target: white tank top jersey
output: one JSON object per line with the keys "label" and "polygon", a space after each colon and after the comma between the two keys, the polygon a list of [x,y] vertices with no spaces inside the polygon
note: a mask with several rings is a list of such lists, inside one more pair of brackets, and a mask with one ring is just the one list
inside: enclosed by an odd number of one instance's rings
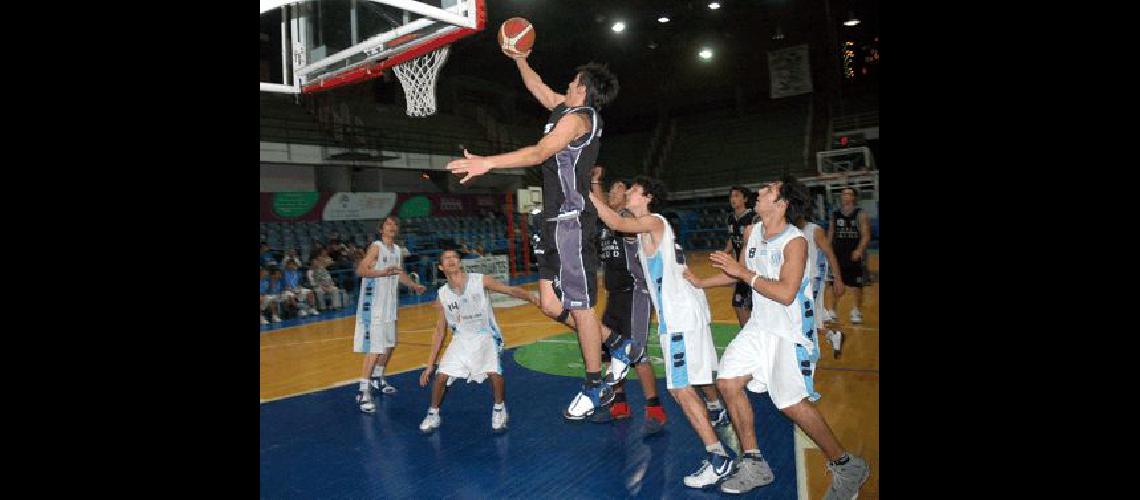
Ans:
{"label": "white tank top jersey", "polygon": [[[753,302],[751,316],[748,323],[762,331],[777,335],[799,344],[810,347],[815,344],[804,335],[804,326],[813,327],[811,323],[805,324],[804,303],[810,301],[806,294],[810,292],[810,269],[807,264],[810,259],[805,259],[804,274],[795,298],[789,305],[783,305],[758,293],[753,288]],[[784,262],[784,250],[788,243],[797,238],[804,238],[803,232],[791,224],[787,224],[784,230],[770,240],[764,240],[764,227],[762,222],[757,221],[746,244],[745,251],[747,268],[759,273],[761,277],[769,279],[778,279]]]}
{"label": "white tank top jersey", "polygon": [[[816,230],[820,226],[808,221],[802,231],[807,242],[808,259],[809,281],[813,280],[819,276],[821,265],[827,262],[822,250],[817,245],[815,241]],[[811,297],[817,291],[813,288],[809,294]]]}
{"label": "white tank top jersey", "polygon": [[490,299],[487,295],[483,283],[483,275],[476,273],[468,273],[466,285],[459,295],[446,283],[438,289],[438,300],[443,308],[446,320],[454,335],[491,335],[496,338],[501,338],[501,334],[494,315]]}
{"label": "white tank top jersey", "polygon": [[656,252],[651,258],[645,254],[644,246],[652,241],[651,233],[640,233],[638,253],[646,279],[653,305],[659,317],[667,326],[669,332],[696,332],[707,326],[711,319],[707,298],[703,290],[695,287],[682,276],[685,263],[684,252],[675,241],[673,232],[667,220],[661,215],[654,213],[649,215],[659,218],[664,224],[663,238],[657,245]]}
{"label": "white tank top jersey", "polygon": [[[380,314],[382,318],[392,321],[397,320],[399,284],[398,274],[384,277],[364,278],[373,280],[373,290],[372,307],[376,314]],[[402,269],[402,254],[398,245],[394,244],[389,248],[384,245],[382,241],[378,240],[371,243],[379,249],[376,261],[373,267],[374,270],[382,270],[391,266],[395,265]]]}

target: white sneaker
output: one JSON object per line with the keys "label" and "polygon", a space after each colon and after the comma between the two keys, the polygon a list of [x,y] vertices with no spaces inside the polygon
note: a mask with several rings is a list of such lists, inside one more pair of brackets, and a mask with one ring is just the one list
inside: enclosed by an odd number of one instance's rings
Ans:
{"label": "white sneaker", "polygon": [[829,331],[827,334],[827,339],[831,344],[833,348],[833,358],[838,359],[841,355],[842,343],[843,339],[843,335],[841,331],[835,330],[837,331]]}
{"label": "white sneaker", "polygon": [[441,419],[438,413],[433,414],[429,412],[419,426],[420,431],[426,434],[432,432],[439,427],[441,423]]}
{"label": "white sneaker", "polygon": [[358,405],[359,410],[364,413],[375,413],[375,404],[371,397],[370,391],[367,392],[363,391],[359,391],[355,399]]}
{"label": "white sneaker", "polygon": [[372,388],[378,391],[383,394],[393,394],[397,392],[396,388],[389,384],[383,379],[379,377],[371,377],[371,384]]}
{"label": "white sneaker", "polygon": [[691,488],[703,489],[715,486],[721,480],[727,477],[733,470],[733,460],[728,457],[709,452],[698,470],[692,474],[685,477],[683,480],[684,485]]}
{"label": "white sneaker", "polygon": [[862,323],[862,319],[861,314],[858,309],[852,309],[850,315],[850,319],[852,323],[857,324]]}
{"label": "white sneaker", "polygon": [[507,430],[507,423],[509,419],[509,416],[504,405],[502,409],[493,409],[492,416],[492,428],[493,432],[501,432]]}
{"label": "white sneaker", "polygon": [[304,310],[303,309],[298,311],[298,317],[305,317],[309,314]]}
{"label": "white sneaker", "polygon": [[316,316],[320,314],[320,310],[319,312],[318,310],[314,308],[309,310],[309,314],[313,316]]}
{"label": "white sneaker", "polygon": [[827,322],[831,322],[837,320],[837,315],[834,310],[826,309],[824,311],[824,316],[823,321]]}
{"label": "white sneaker", "polygon": [[282,322],[281,318],[277,316],[273,316],[272,318],[272,322],[274,323],[278,323]]}
{"label": "white sneaker", "polygon": [[260,324],[263,325],[268,325],[271,323],[262,316],[260,319]]}

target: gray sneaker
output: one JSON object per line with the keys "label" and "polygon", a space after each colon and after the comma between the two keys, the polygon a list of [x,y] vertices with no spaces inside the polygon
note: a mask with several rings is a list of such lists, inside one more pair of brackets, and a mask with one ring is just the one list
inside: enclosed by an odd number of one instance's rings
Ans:
{"label": "gray sneaker", "polygon": [[767,461],[761,456],[744,455],[739,461],[737,470],[726,478],[720,485],[720,490],[725,493],[736,494],[743,494],[771,483],[774,479],[774,475]]}
{"label": "gray sneaker", "polygon": [[869,468],[865,460],[849,453],[850,460],[845,464],[837,466],[828,461],[827,467],[832,476],[832,481],[823,500],[847,500],[856,499],[860,488],[869,476]]}

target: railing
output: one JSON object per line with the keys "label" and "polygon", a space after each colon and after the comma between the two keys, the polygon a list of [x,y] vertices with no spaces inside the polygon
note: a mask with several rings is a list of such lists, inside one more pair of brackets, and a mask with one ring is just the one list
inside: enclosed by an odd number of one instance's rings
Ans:
{"label": "railing", "polygon": [[261,122],[260,141],[316,145],[349,148],[364,148],[432,154],[458,155],[463,147],[482,154],[498,153],[500,148],[506,151],[517,149],[527,145],[504,140],[497,145],[479,134],[465,135],[450,134],[445,132],[429,132],[410,130],[398,127],[373,127],[353,125],[335,125],[330,129],[311,121],[262,117]]}
{"label": "railing", "polygon": [[832,130],[835,132],[840,132],[866,128],[879,127],[879,115],[878,111],[867,112],[848,115],[833,118],[832,123]]}

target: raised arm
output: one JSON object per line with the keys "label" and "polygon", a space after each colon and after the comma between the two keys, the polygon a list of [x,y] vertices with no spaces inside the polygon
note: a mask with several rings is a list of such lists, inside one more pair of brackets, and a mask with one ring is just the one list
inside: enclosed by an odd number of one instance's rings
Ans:
{"label": "raised arm", "polygon": [[591,132],[591,125],[588,119],[580,113],[569,113],[560,118],[553,130],[542,138],[537,144],[508,153],[486,157],[472,154],[465,149],[464,154],[465,158],[451,161],[447,166],[448,170],[455,174],[468,174],[459,182],[462,184],[493,169],[523,167],[539,164],[559,151],[566,148],[573,140]]}
{"label": "raised arm", "polygon": [[526,87],[546,109],[550,110],[554,108],[565,101],[565,96],[555,92],[543,82],[541,78],[529,65],[527,58],[531,51],[524,54],[518,55],[504,50],[504,53],[514,60]]}
{"label": "raised arm", "polygon": [[522,300],[526,300],[536,306],[540,305],[538,295],[527,291],[520,287],[507,286],[492,276],[484,274],[483,277],[483,283],[484,287],[493,291],[505,294]]}
{"label": "raised arm", "polygon": [[591,169],[591,193],[595,195],[600,199],[604,199],[604,193],[602,189],[601,180],[604,173],[604,168],[596,165]]}
{"label": "raised arm", "polygon": [[605,201],[597,194],[591,191],[590,198],[598,212],[599,217],[611,230],[616,231],[630,233],[646,233],[663,231],[664,226],[662,221],[659,217],[646,216],[634,218],[622,217],[607,205]]}

